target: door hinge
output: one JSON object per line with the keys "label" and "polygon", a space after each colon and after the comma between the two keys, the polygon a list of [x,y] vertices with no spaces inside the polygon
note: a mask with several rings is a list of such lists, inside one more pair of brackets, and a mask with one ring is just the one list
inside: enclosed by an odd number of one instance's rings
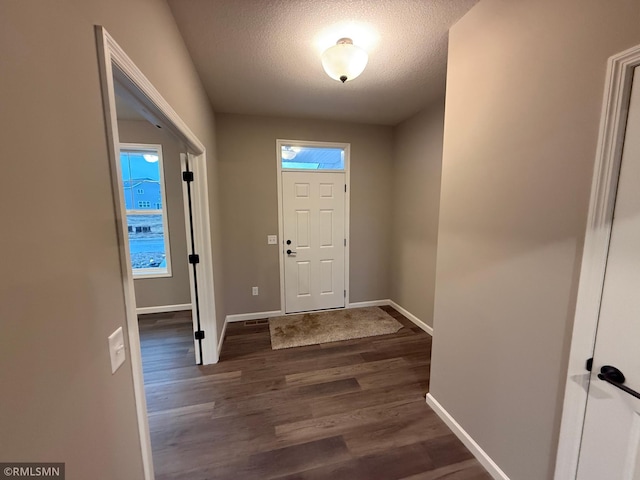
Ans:
{"label": "door hinge", "polygon": [[199,255],[197,254],[190,254],[188,257],[190,265],[191,264],[198,264],[199,262]]}
{"label": "door hinge", "polygon": [[183,181],[188,182],[193,182],[194,180],[194,175],[192,171],[183,171],[182,174]]}
{"label": "door hinge", "polygon": [[205,332],[201,330],[199,330],[194,332],[194,336],[195,340],[201,340],[205,338]]}
{"label": "door hinge", "polygon": [[585,367],[587,371],[591,372],[592,371],[593,363],[593,357],[587,360],[586,363]]}
{"label": "door hinge", "polygon": [[346,290],[344,290],[343,293],[344,298],[346,298]]}
{"label": "door hinge", "polygon": [[346,248],[347,243],[346,239],[344,239],[344,245]]}
{"label": "door hinge", "polygon": [[347,191],[347,186],[345,183],[344,190],[346,194]]}

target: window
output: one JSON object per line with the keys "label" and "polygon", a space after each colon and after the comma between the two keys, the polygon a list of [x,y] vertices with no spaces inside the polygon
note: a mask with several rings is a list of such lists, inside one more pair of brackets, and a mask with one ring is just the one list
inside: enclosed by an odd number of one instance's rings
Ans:
{"label": "window", "polygon": [[283,144],[281,148],[282,169],[311,170],[335,170],[344,171],[345,167],[345,155],[344,148],[333,147],[298,146]]}
{"label": "window", "polygon": [[171,272],[167,217],[162,207],[165,203],[165,187],[163,177],[162,151],[160,145],[121,144],[120,155],[123,188],[132,268],[134,277],[149,277],[170,276]]}

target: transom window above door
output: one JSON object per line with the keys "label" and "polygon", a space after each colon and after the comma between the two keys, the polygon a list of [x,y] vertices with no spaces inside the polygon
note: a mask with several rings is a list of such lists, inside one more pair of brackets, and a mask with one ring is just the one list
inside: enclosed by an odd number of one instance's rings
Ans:
{"label": "transom window above door", "polygon": [[280,145],[281,163],[282,170],[320,170],[341,171],[345,171],[345,148],[335,147],[309,146],[291,144],[284,144]]}

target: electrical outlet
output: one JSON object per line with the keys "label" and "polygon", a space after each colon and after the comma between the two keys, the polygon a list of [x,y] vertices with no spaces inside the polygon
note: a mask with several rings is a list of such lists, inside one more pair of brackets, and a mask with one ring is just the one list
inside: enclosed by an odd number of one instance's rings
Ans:
{"label": "electrical outlet", "polygon": [[259,294],[259,289],[256,285],[255,287],[252,287],[252,295],[254,296],[258,296]]}
{"label": "electrical outlet", "polygon": [[268,244],[271,245],[276,245],[277,243],[277,235],[268,235]]}

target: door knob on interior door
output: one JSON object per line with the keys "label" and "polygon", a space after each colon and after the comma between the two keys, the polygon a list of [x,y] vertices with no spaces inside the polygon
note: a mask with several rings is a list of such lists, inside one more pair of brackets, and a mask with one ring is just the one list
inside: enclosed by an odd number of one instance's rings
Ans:
{"label": "door knob on interior door", "polygon": [[286,251],[287,255],[292,256],[296,256],[297,252],[293,251],[289,249]]}
{"label": "door knob on interior door", "polygon": [[626,379],[624,375],[617,367],[606,365],[601,368],[601,373],[598,374],[598,378],[609,383],[618,388],[635,397],[636,398],[640,399],[640,394],[634,390],[624,385],[623,385]]}

